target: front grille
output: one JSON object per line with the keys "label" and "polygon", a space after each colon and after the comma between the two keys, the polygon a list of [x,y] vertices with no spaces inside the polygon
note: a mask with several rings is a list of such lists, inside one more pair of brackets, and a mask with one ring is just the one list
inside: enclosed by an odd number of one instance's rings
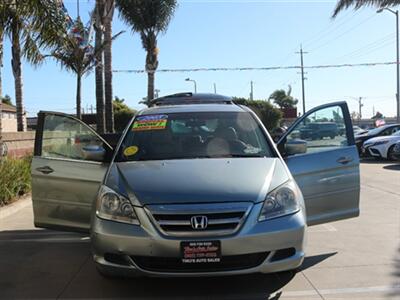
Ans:
{"label": "front grille", "polygon": [[[237,203],[215,203],[197,204],[153,205],[146,206],[146,210],[155,225],[163,234],[171,236],[214,236],[227,235],[235,233],[241,227],[252,207],[252,203],[246,202],[239,202]],[[192,227],[191,218],[198,216],[203,216],[207,218],[207,226],[203,229],[198,228],[196,229]]]}
{"label": "front grille", "polygon": [[247,254],[242,255],[226,256],[222,256],[219,263],[188,264],[182,263],[180,258],[170,257],[160,257],[138,256],[130,256],[136,265],[145,270],[156,272],[172,272],[176,273],[183,272],[205,272],[228,271],[240,270],[247,269],[259,266],[268,256],[269,252],[265,252],[261,253]]}

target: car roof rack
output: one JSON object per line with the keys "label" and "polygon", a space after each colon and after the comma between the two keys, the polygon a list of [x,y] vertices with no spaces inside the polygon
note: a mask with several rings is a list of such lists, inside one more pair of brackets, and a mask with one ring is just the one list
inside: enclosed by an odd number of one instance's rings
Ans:
{"label": "car roof rack", "polygon": [[232,98],[225,96],[216,94],[184,92],[185,93],[179,93],[166,96],[154,99],[150,101],[150,106],[178,105],[195,104],[232,104]]}

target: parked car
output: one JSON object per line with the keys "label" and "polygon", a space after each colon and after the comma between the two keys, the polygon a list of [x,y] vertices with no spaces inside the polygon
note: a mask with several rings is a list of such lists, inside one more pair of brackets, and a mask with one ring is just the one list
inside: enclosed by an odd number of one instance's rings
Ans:
{"label": "parked car", "polygon": [[392,154],[392,158],[396,160],[400,160],[400,142],[399,142],[394,146]]}
{"label": "parked car", "polygon": [[[359,161],[353,135],[349,111],[346,102],[337,102],[317,107],[302,116],[282,137],[276,146],[260,120],[249,108],[234,104],[229,97],[211,94],[182,93],[153,100],[151,107],[138,112],[128,125],[115,149],[91,128],[72,116],[61,113],[39,112],[32,169],[32,195],[35,227],[49,228],[90,233],[94,261],[100,273],[109,276],[117,275],[180,276],[212,276],[254,273],[266,273],[294,269],[301,265],[305,255],[305,241],[308,226],[359,216]],[[291,137],[309,116],[341,114],[346,125],[345,144],[338,140],[306,141]],[[75,135],[86,136],[75,144]]]}
{"label": "parked car", "polygon": [[355,138],[356,145],[360,155],[361,156],[363,155],[362,151],[362,147],[365,141],[369,140],[369,139],[381,136],[387,136],[391,135],[397,131],[400,130],[400,124],[389,124],[391,125],[387,125],[370,130],[367,132],[363,134],[356,135]]}
{"label": "parked car", "polygon": [[367,133],[368,130],[360,128],[359,126],[353,126],[353,129],[354,135],[358,135],[362,134]]}
{"label": "parked car", "polygon": [[308,124],[304,127],[300,129],[300,135],[301,139],[310,139],[314,140],[318,139],[322,139],[326,137],[333,139],[338,135],[339,135],[339,131],[338,126],[336,123],[332,122],[313,122]]}
{"label": "parked car", "polygon": [[389,136],[382,136],[373,138],[366,141],[363,145],[362,150],[362,154],[365,156],[371,156],[377,158],[382,158],[392,160],[396,160],[393,156],[394,147],[397,142],[400,142],[400,130]]}

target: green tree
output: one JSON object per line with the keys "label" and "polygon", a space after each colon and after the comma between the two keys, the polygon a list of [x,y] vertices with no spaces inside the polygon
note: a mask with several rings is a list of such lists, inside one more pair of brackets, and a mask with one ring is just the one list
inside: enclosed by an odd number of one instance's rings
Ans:
{"label": "green tree", "polygon": [[293,108],[297,106],[298,100],[291,96],[292,87],[289,85],[288,91],[282,90],[284,89],[274,91],[270,96],[269,99],[274,101],[275,104],[281,109],[289,108]]}
{"label": "green tree", "polygon": [[237,105],[243,105],[247,106],[254,111],[268,130],[271,131],[276,128],[279,124],[282,117],[282,112],[267,101],[263,100],[250,100],[243,98],[238,98],[234,97],[233,100]]}
{"label": "green tree", "polygon": [[336,17],[341,11],[349,8],[350,7],[354,7],[354,9],[358,9],[362,7],[369,6],[374,6],[380,8],[382,8],[390,6],[395,6],[400,4],[400,0],[339,0],[335,8],[333,13],[333,17]]}
{"label": "green tree", "polygon": [[125,99],[121,99],[116,96],[113,102],[114,118],[115,130],[118,132],[122,132],[125,128],[133,116],[136,112],[136,111],[130,108],[124,103]]}
{"label": "green tree", "polygon": [[17,123],[18,131],[24,131],[24,126],[23,90],[21,60],[23,57],[32,64],[37,66],[44,60],[39,50],[42,48],[49,48],[55,45],[64,31],[66,19],[59,1],[49,0],[26,0],[23,2],[14,0],[0,2],[0,49],[0,55],[2,55],[2,42],[4,37],[8,37],[11,42],[11,51],[12,57],[11,64],[14,77],[15,91],[15,97],[17,112]]}
{"label": "green tree", "polygon": [[14,106],[13,105],[13,104],[10,96],[6,94],[4,97],[1,97],[0,95],[1,103],[2,103],[10,105]]}
{"label": "green tree", "polygon": [[158,55],[159,51],[157,47],[157,38],[160,33],[165,33],[171,20],[177,5],[177,0],[133,0],[129,1],[123,0],[116,0],[116,5],[123,20],[131,27],[132,31],[140,34],[143,48],[147,51],[145,67],[148,77],[148,85],[147,100],[148,102],[154,98],[154,86],[155,72],[158,66]]}
{"label": "green tree", "polygon": [[[88,74],[96,66],[97,62],[96,58],[99,52],[101,53],[105,46],[105,41],[95,47],[89,44],[90,27],[83,24],[79,17],[78,17],[74,24],[70,33],[64,36],[56,49],[52,52],[50,56],[54,57],[61,66],[63,68],[76,74],[77,83],[76,90],[76,114],[79,119],[81,118],[81,88],[83,75]],[[113,37],[113,39],[122,33],[122,31]]]}
{"label": "green tree", "polygon": [[72,32],[64,36],[63,40],[51,54],[52,57],[54,57],[61,67],[76,74],[76,116],[81,120],[81,94],[82,76],[90,72],[96,66],[96,56],[102,46],[101,44],[97,49],[88,44],[86,45],[82,45],[82,39],[89,34],[90,29],[84,25],[79,17],[78,17],[73,26]]}

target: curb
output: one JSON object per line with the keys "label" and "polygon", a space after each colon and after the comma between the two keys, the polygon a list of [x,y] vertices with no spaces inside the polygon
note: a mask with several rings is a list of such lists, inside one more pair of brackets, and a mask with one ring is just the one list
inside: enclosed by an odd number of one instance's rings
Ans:
{"label": "curb", "polygon": [[28,195],[24,196],[12,203],[3,207],[0,207],[0,219],[3,219],[11,215],[16,213],[24,208],[28,207],[32,203],[31,199],[31,195]]}

